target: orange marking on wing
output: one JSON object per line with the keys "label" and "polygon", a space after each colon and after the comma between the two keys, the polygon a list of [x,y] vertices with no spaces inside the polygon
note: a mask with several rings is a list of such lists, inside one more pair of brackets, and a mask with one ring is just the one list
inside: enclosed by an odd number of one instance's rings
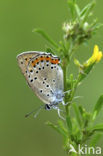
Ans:
{"label": "orange marking on wing", "polygon": [[46,61],[50,61],[52,59],[50,57],[46,57],[45,59]]}
{"label": "orange marking on wing", "polygon": [[32,61],[32,66],[35,66],[38,61],[39,63],[39,59],[35,59],[37,60]]}
{"label": "orange marking on wing", "polygon": [[40,61],[45,60],[45,57],[40,57],[39,59]]}
{"label": "orange marking on wing", "polygon": [[59,64],[59,60],[57,59],[53,60],[51,60],[51,63],[55,64]]}
{"label": "orange marking on wing", "polygon": [[35,66],[35,61],[33,61],[32,64],[32,66]]}
{"label": "orange marking on wing", "polygon": [[59,64],[59,60],[57,59],[53,59],[50,57],[40,57],[36,59],[36,60],[32,62],[32,66],[35,66],[38,62],[42,61],[46,60],[44,61],[49,61],[54,64]]}

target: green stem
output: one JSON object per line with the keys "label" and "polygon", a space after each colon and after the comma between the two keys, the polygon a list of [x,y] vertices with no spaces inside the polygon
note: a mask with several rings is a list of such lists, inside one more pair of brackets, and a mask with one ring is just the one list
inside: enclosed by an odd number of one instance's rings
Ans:
{"label": "green stem", "polygon": [[[67,91],[67,81],[66,83],[67,75],[67,66],[66,59],[64,59],[63,62],[63,67],[64,81],[64,91]],[[69,111],[68,109],[68,105],[65,106],[66,111],[66,115],[68,115]],[[67,101],[67,96],[65,94],[64,100],[66,104]]]}
{"label": "green stem", "polygon": [[77,88],[80,81],[81,76],[79,75],[81,74],[79,74],[75,84],[71,93],[70,101],[72,101],[73,98]]}

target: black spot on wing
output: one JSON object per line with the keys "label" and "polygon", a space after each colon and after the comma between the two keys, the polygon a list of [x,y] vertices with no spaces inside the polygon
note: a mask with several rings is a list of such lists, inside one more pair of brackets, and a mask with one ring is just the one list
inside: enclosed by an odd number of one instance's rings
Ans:
{"label": "black spot on wing", "polygon": [[38,77],[34,77],[34,80],[38,79],[36,78]]}
{"label": "black spot on wing", "polygon": [[33,79],[31,79],[30,82],[33,82]]}

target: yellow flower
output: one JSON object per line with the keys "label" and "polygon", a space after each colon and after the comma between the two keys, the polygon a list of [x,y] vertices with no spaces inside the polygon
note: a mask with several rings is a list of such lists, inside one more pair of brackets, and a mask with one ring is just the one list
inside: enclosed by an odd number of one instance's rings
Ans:
{"label": "yellow flower", "polygon": [[103,55],[101,51],[100,51],[97,57],[96,62],[99,62],[101,59]]}
{"label": "yellow flower", "polygon": [[96,44],[94,47],[94,50],[92,55],[86,62],[85,64],[84,62],[84,66],[89,66],[100,61],[102,59],[103,55],[103,54],[100,50],[99,52],[99,48]]}

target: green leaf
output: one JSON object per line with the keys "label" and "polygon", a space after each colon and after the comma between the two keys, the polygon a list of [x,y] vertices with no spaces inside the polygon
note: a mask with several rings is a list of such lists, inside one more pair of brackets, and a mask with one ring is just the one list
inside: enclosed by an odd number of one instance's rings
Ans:
{"label": "green leaf", "polygon": [[72,118],[72,124],[73,122],[72,127],[72,136],[76,142],[80,142],[78,141],[82,140],[83,135],[82,130],[82,128],[79,128],[76,118]]}
{"label": "green leaf", "polygon": [[82,122],[80,117],[80,113],[78,108],[76,104],[74,102],[73,106],[74,112],[75,110],[76,119],[78,123],[78,124],[81,128]]}
{"label": "green leaf", "polygon": [[45,46],[45,50],[47,53],[51,53],[55,55],[57,53],[55,52],[54,54],[54,50],[47,46]]}
{"label": "green leaf", "polygon": [[80,21],[80,9],[78,5],[77,4],[73,5],[75,6],[75,10],[78,18]]}
{"label": "green leaf", "polygon": [[73,74],[70,74],[70,78],[71,88],[73,88],[73,79],[74,81],[73,77],[74,78]]}
{"label": "green leaf", "polygon": [[81,114],[82,117],[85,111],[84,108],[80,105],[79,106],[79,110]]}
{"label": "green leaf", "polygon": [[67,125],[68,127],[69,135],[73,134],[72,133],[72,124],[70,116],[68,115],[66,118]]}
{"label": "green leaf", "polygon": [[52,40],[47,33],[46,33],[41,29],[37,28],[39,29],[34,29],[33,32],[37,32],[38,33],[46,40],[53,46],[58,49],[59,48],[55,41]]}
{"label": "green leaf", "polygon": [[58,124],[60,128],[64,131],[65,134],[68,134],[67,129],[66,129],[62,120],[58,120]]}
{"label": "green leaf", "polygon": [[76,17],[76,14],[79,20],[80,18],[80,11],[79,7],[76,2],[76,0],[68,0],[68,3],[71,14],[73,19]]}
{"label": "green leaf", "polygon": [[87,129],[92,132],[100,131],[98,132],[103,132],[103,124],[98,124],[94,126],[93,126],[90,128]]}
{"label": "green leaf", "polygon": [[47,125],[51,127],[55,130],[65,138],[67,137],[67,133],[65,132],[63,128],[62,128],[57,125],[55,125],[49,121],[45,123],[47,124]]}
{"label": "green leaf", "polygon": [[95,24],[92,28],[93,31],[95,31],[102,27],[103,25],[102,23],[99,23]]}
{"label": "green leaf", "polygon": [[94,108],[93,113],[92,119],[95,120],[97,116],[102,108],[103,104],[103,95],[101,95],[96,104]]}
{"label": "green leaf", "polygon": [[79,76],[79,82],[83,81],[88,75],[93,68],[93,67],[95,64],[96,63],[92,64],[89,66],[85,68],[84,69],[80,68],[80,72],[78,78]]}
{"label": "green leaf", "polygon": [[95,1],[93,0],[93,1],[84,7],[80,14],[80,16],[83,23],[84,21],[85,23],[86,19],[95,5]]}
{"label": "green leaf", "polygon": [[73,19],[75,16],[75,6],[74,8],[75,1],[71,0],[68,0],[68,5]]}

